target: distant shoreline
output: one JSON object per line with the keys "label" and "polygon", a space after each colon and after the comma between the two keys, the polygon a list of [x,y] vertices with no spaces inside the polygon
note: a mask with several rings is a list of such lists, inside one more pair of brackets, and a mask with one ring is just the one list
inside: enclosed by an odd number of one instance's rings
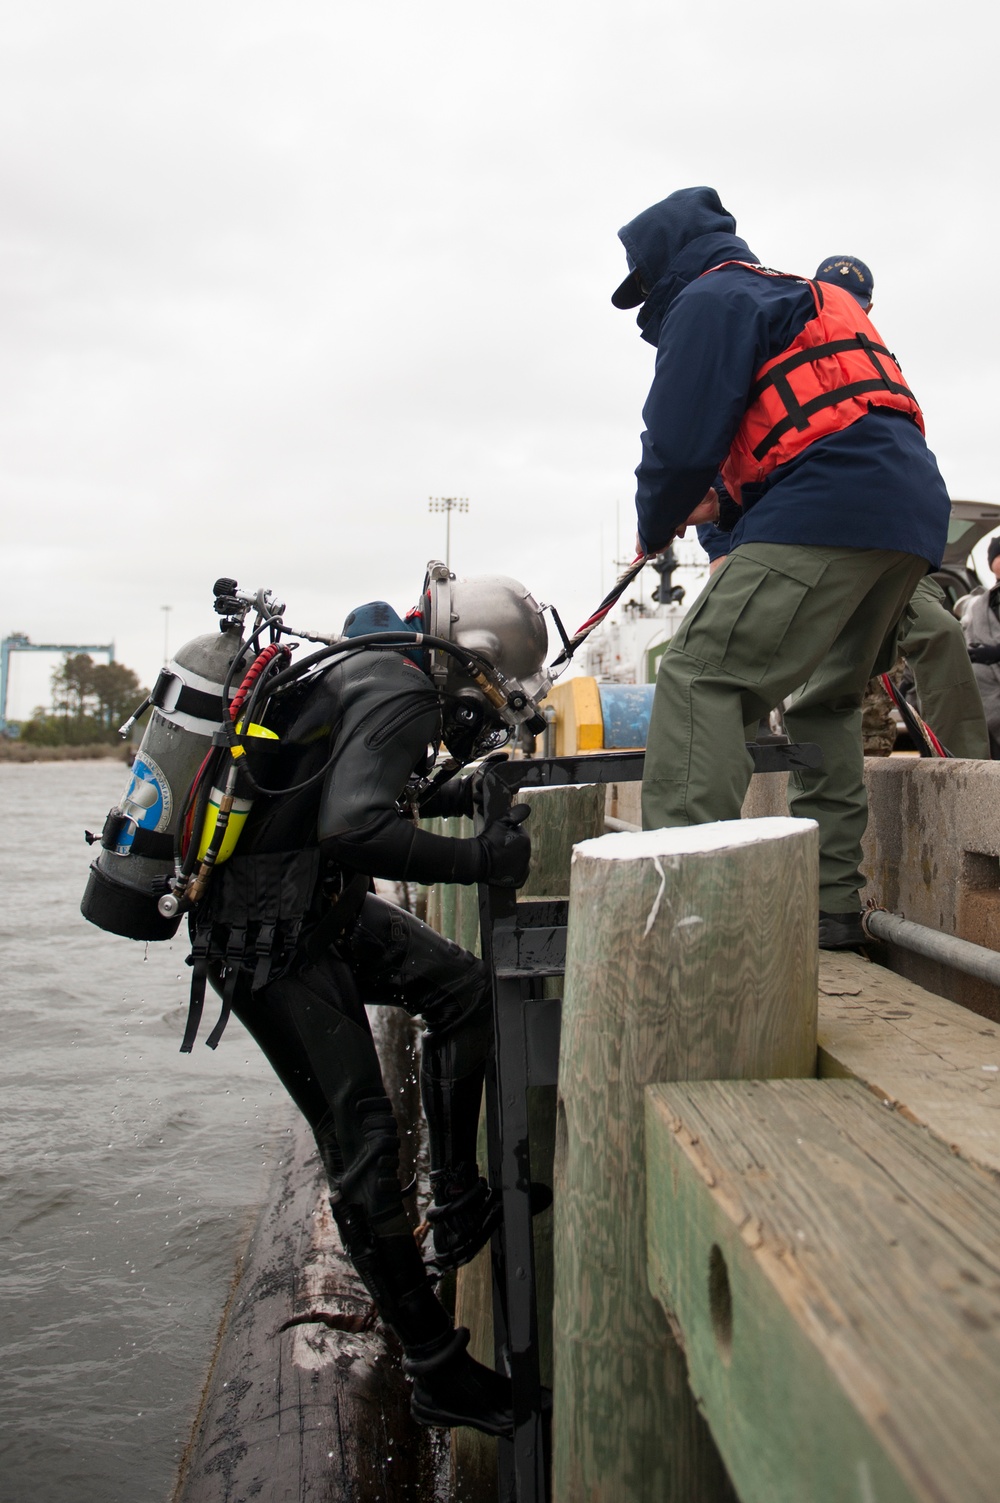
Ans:
{"label": "distant shoreline", "polygon": [[131,763],[135,748],[129,745],[116,746],[103,743],[88,744],[79,746],[39,746],[16,740],[0,740],[0,763],[19,763],[86,761],[104,760]]}

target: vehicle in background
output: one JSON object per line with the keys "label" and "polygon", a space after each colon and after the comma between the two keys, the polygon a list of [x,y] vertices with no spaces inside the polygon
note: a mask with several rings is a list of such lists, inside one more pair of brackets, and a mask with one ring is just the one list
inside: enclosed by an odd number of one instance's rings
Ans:
{"label": "vehicle in background", "polygon": [[1000,528],[1000,504],[996,503],[957,500],[952,502],[947,544],[941,568],[931,574],[945,592],[949,608],[953,608],[957,600],[984,583],[977,573],[971,559],[972,550],[983,538]]}

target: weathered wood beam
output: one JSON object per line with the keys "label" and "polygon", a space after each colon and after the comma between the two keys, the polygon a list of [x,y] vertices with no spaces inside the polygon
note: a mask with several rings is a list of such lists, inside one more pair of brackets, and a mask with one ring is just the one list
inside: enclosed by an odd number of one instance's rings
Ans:
{"label": "weathered wood beam", "polygon": [[922,1124],[961,1156],[1000,1175],[1000,1027],[958,1004],[927,991],[902,976],[847,952],[820,954],[819,989],[819,1074],[824,1077],[855,1077],[911,1121]]}
{"label": "weathered wood beam", "polygon": [[995,1503],[998,1493],[997,1406],[1000,1384],[1000,1193],[992,1177],[961,1161],[931,1135],[885,1107],[857,1081],[783,1081],[658,1084],[646,1092],[649,1282],[683,1334],[691,1383],[743,1503]]}
{"label": "weathered wood beam", "polygon": [[573,858],[556,1144],[553,1486],[555,1503],[717,1503],[731,1496],[721,1462],[687,1388],[685,1362],[647,1285],[643,1089],[651,1082],[670,1079],[814,1074],[816,1053],[817,837],[813,823],[783,818],[609,836],[578,846]]}

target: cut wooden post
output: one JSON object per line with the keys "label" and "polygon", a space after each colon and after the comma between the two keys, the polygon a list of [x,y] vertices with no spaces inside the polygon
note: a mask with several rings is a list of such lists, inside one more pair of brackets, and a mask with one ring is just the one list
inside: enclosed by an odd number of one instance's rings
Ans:
{"label": "cut wooden post", "polygon": [[555,1231],[553,1494],[557,1503],[718,1503],[732,1496],[718,1453],[688,1391],[685,1362],[647,1285],[643,1089],[652,1082],[674,1079],[812,1075],[816,1059],[818,843],[813,822],[778,818],[608,836],[577,846],[573,860],[557,1125]]}
{"label": "cut wooden post", "polygon": [[573,847],[578,843],[604,834],[605,786],[597,783],[520,789],[515,796],[515,802],[527,804],[532,810],[525,827],[532,840],[532,860],[527,882],[519,892],[521,898],[564,897],[568,896]]}
{"label": "cut wooden post", "polygon": [[1000,1389],[1000,1193],[995,1178],[963,1162],[927,1132],[886,1108],[857,1081],[784,1081],[656,1084],[647,1091],[647,1140],[649,1279],[683,1332],[691,1382],[743,1503],[991,1503],[998,1497],[997,1399]]}

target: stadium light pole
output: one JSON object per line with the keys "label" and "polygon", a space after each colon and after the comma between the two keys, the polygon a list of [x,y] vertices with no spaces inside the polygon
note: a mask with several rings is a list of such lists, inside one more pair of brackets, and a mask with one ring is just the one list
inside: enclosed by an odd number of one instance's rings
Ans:
{"label": "stadium light pole", "polygon": [[464,513],[468,511],[468,498],[446,497],[429,497],[429,512],[444,512],[446,516],[446,565],[450,570],[450,533],[451,513],[455,511]]}

